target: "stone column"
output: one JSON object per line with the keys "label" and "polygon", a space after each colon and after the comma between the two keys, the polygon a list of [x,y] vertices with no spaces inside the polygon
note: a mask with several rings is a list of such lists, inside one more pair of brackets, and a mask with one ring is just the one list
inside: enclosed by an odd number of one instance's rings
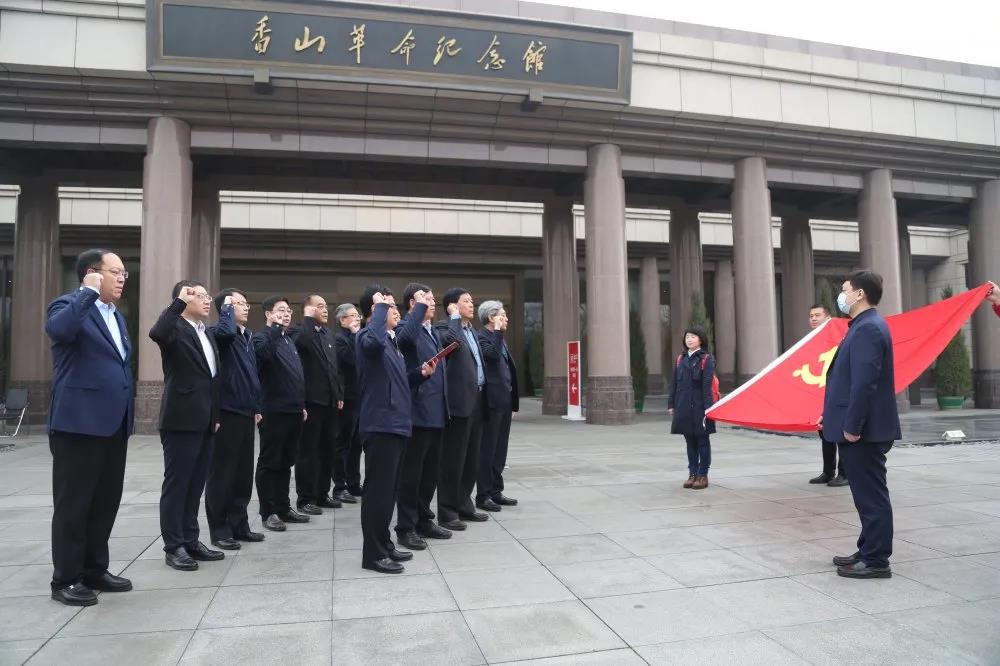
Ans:
{"label": "stone column", "polygon": [[580,301],[574,217],[572,198],[554,197],[544,201],[543,226],[543,313],[544,365],[543,415],[565,415],[567,410],[567,341],[580,340]]}
{"label": "stone column", "polygon": [[200,184],[194,186],[192,198],[190,263],[188,276],[205,282],[208,293],[213,295],[221,289],[220,273],[221,234],[220,227],[221,207],[218,188]]}
{"label": "stone column", "polygon": [[153,433],[156,429],[162,385],[162,369],[159,348],[148,338],[148,332],[161,312],[170,302],[170,292],[175,282],[187,277],[190,264],[192,193],[192,165],[190,157],[190,128],[184,121],[169,117],[157,117],[149,121],[147,153],[144,162],[143,187],[143,216],[140,255],[140,281],[138,347],[138,372],[135,427],[138,432]]}
{"label": "stone column", "polygon": [[661,287],[657,257],[642,257],[640,268],[640,317],[646,352],[646,360],[649,373],[648,382],[648,395],[659,395],[664,393],[665,381],[663,362],[663,343],[660,316]]}
{"label": "stone column", "polygon": [[[980,183],[973,207],[969,232],[969,256],[971,283],[975,286],[989,280],[996,282],[1000,276],[1000,179]],[[976,309],[972,321],[973,352],[974,364],[973,379],[976,408],[1000,408],[1000,318],[996,317],[991,308],[985,305]]]}
{"label": "stone column", "polygon": [[714,277],[714,299],[715,303],[714,320],[716,366],[721,390],[730,392],[735,386],[736,360],[736,315],[733,264],[729,259],[717,262]]}
{"label": "stone column", "polygon": [[812,238],[808,215],[799,213],[782,217],[781,235],[782,297],[783,348],[788,349],[810,331],[808,320],[808,310],[815,301],[815,285]]}
{"label": "stone column", "polygon": [[[908,309],[914,309],[928,305],[927,271],[923,269],[913,268],[910,286],[910,297],[908,302]],[[909,394],[911,405],[920,405],[922,401],[920,388],[931,385],[931,372],[928,368],[912,385]]]}
{"label": "stone column", "polygon": [[697,209],[681,206],[671,209],[669,233],[671,265],[670,266],[670,337],[669,346],[671,350],[683,348],[683,331],[691,322],[693,294],[698,293],[704,298],[703,273],[703,263],[700,230],[700,222]]}
{"label": "stone column", "polygon": [[735,281],[737,350],[737,383],[744,383],[778,356],[778,339],[770,197],[766,176],[766,166],[764,158],[753,157],[743,159],[736,163],[732,203]]}
{"label": "stone column", "polygon": [[[900,238],[895,198],[893,193],[891,172],[884,168],[865,173],[863,187],[859,201],[859,241],[861,265],[862,269],[871,270],[881,275],[883,279],[883,295],[877,310],[883,317],[903,312],[903,295],[900,262]],[[898,409],[905,413],[909,408],[909,401],[903,392],[897,398]]]}
{"label": "stone column", "polygon": [[621,151],[617,145],[600,144],[589,147],[584,193],[586,228],[587,347],[588,373],[586,388],[586,418],[588,423],[610,425],[631,423],[634,413],[634,394],[630,375],[629,301],[626,250],[625,193],[621,167]]}
{"label": "stone column", "polygon": [[[904,221],[898,221],[898,240],[900,256],[900,277],[901,311],[907,311],[913,309],[913,276],[910,238],[908,227]],[[910,404],[920,404],[920,377],[910,385],[905,394]]]}
{"label": "stone column", "polygon": [[61,261],[59,231],[59,208],[58,183],[53,179],[38,177],[23,180],[20,185],[14,232],[14,255],[11,300],[10,387],[28,389],[30,423],[42,423],[46,417],[50,399],[52,376],[52,361],[49,340],[44,332],[47,306],[61,291]]}

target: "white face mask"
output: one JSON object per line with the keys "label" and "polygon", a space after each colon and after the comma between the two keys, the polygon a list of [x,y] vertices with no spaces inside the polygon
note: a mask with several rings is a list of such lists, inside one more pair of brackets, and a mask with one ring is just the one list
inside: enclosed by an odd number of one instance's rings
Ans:
{"label": "white face mask", "polygon": [[858,301],[856,300],[852,303],[849,304],[847,298],[847,293],[841,292],[837,298],[837,305],[839,310],[845,315],[849,315],[851,309]]}

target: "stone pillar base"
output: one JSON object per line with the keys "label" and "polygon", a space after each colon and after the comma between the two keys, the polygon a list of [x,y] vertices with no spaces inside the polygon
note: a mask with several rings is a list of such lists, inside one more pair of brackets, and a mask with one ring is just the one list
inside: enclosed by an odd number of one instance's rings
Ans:
{"label": "stone pillar base", "polygon": [[904,391],[896,396],[897,410],[899,414],[904,414],[910,412],[910,402],[908,392]]}
{"label": "stone pillar base", "polygon": [[542,411],[543,415],[565,415],[567,412],[567,376],[559,376],[557,377],[545,377],[544,380]]}
{"label": "stone pillar base", "polygon": [[731,392],[741,384],[737,382],[736,374],[731,373],[720,373],[719,375],[720,393],[725,394]]}
{"label": "stone pillar base", "polygon": [[973,370],[973,385],[975,401],[975,407],[985,409],[1000,409],[1000,370]]}
{"label": "stone pillar base", "polygon": [[631,377],[627,376],[619,377],[588,377],[586,381],[586,420],[588,424],[605,425],[619,425],[630,424],[633,420],[635,412],[634,395]]}
{"label": "stone pillar base", "polygon": [[144,435],[157,434],[160,406],[163,389],[163,381],[138,381],[136,388],[134,433]]}
{"label": "stone pillar base", "polygon": [[[24,381],[12,381],[9,388],[28,389],[28,408],[22,424],[22,432],[24,432],[24,425],[33,425],[46,424],[51,400],[52,380],[26,380]],[[7,422],[8,430],[12,432],[16,422]]]}
{"label": "stone pillar base", "polygon": [[661,374],[649,374],[647,382],[647,395],[662,395],[666,394],[668,385],[666,376]]}

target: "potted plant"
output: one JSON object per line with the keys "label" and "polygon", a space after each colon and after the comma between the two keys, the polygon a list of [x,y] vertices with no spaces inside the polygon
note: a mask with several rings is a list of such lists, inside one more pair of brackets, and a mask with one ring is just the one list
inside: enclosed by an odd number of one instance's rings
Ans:
{"label": "potted plant", "polygon": [[529,346],[529,373],[535,397],[536,396],[542,396],[544,392],[544,341],[542,329],[538,328],[531,335]]}
{"label": "potted plant", "polygon": [[644,401],[648,388],[648,377],[649,373],[646,358],[645,342],[638,312],[634,309],[630,309],[629,322],[630,344],[630,359],[631,373],[634,395],[635,412],[642,413],[644,406]]}
{"label": "potted plant", "polygon": [[[937,401],[940,409],[961,409],[967,397],[971,394],[972,382],[971,370],[968,351],[963,333],[959,331],[940,354],[936,361],[933,372],[934,381],[937,391]],[[948,298],[952,296],[952,288],[947,288],[942,291],[942,298]]]}

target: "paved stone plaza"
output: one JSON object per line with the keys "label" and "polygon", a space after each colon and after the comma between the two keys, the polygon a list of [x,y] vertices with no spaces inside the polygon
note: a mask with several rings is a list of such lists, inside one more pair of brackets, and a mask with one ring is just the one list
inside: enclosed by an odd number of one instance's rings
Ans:
{"label": "paved stone plaza", "polygon": [[42,436],[30,436],[0,458],[0,664],[158,664],[193,663],[326,664],[475,664],[538,660],[565,664],[788,663],[1000,664],[1000,449],[995,443],[896,449],[890,454],[890,480],[897,528],[892,580],[861,581],[836,577],[830,556],[852,552],[858,525],[848,490],[806,484],[820,470],[819,442],[726,430],[714,438],[712,484],[705,492],[680,489],[686,474],[682,438],[667,435],[665,420],[647,415],[630,427],[585,426],[538,415],[538,402],[529,400],[513,429],[508,489],[522,504],[416,555],[403,576],[376,575],[361,569],[358,507],[330,511],[303,527],[295,526],[190,574],[164,566],[156,512],[163,463],[157,438],[132,439],[124,499],[111,544],[113,569],[133,579],[136,592],[101,595],[99,605],[79,611],[49,600],[50,457]]}

